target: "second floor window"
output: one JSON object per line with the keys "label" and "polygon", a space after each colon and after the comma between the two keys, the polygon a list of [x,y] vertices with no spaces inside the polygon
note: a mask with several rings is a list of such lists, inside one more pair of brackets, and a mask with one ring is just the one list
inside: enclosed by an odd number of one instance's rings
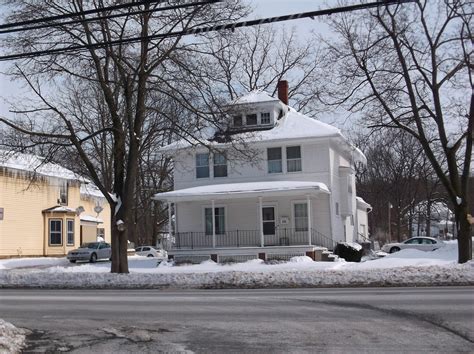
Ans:
{"label": "second floor window", "polygon": [[227,177],[227,159],[225,154],[223,153],[215,153],[213,156],[213,162],[214,166],[213,167],[214,177]]}
{"label": "second floor window", "polygon": [[200,154],[196,154],[196,178],[208,178],[209,176],[209,153],[198,153]]}
{"label": "second floor window", "polygon": [[243,123],[242,121],[242,117],[241,115],[237,115],[233,117],[233,123],[234,127],[241,127]]}
{"label": "second floor window", "polygon": [[67,205],[68,203],[68,184],[66,183],[62,184],[61,184],[59,188],[59,198],[58,200],[59,204],[63,205]]}
{"label": "second floor window", "polygon": [[246,125],[250,126],[257,125],[257,114],[248,114],[250,115],[246,115]]}
{"label": "second floor window", "polygon": [[268,112],[263,112],[265,113],[261,113],[261,122],[262,126],[264,124],[270,124],[270,113]]}
{"label": "second floor window", "polygon": [[286,149],[287,156],[287,172],[295,172],[302,171],[301,154],[301,150],[300,146],[295,146],[291,147],[287,147]]}
{"label": "second floor window", "polygon": [[282,171],[282,149],[280,148],[268,148],[267,151],[268,169],[268,173],[281,173]]}

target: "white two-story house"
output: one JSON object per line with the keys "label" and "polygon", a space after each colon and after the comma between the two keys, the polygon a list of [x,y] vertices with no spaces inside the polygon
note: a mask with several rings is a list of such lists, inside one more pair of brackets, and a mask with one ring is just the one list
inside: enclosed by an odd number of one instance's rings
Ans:
{"label": "white two-story house", "polygon": [[169,226],[174,239],[169,254],[176,257],[183,256],[220,261],[259,258],[267,259],[306,254],[316,260],[324,259],[321,252],[327,249],[331,250],[338,241],[354,241],[368,236],[367,215],[370,206],[360,198],[356,198],[354,165],[367,162],[364,155],[345,138],[339,129],[302,114],[287,105],[288,83],[281,81],[278,88],[278,98],[271,97],[265,92],[255,91],[236,100],[228,108],[228,116],[220,131],[207,138],[204,144],[193,144],[189,142],[179,141],[164,148],[163,152],[172,156],[174,163],[174,191],[155,194],[155,199],[169,204]]}

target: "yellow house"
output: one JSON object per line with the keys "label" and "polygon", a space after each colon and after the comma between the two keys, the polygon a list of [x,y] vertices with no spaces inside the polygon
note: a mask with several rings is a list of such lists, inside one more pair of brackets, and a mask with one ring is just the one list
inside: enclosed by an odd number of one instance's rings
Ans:
{"label": "yellow house", "polygon": [[24,256],[64,256],[70,250],[85,242],[97,241],[97,237],[102,237],[105,241],[110,242],[110,208],[102,193],[93,185],[64,167],[51,163],[44,163],[42,158],[34,155],[0,151],[0,258]]}

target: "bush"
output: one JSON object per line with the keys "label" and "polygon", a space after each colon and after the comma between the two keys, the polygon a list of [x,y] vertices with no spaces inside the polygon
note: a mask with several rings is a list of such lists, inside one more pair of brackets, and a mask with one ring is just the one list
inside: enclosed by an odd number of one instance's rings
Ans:
{"label": "bush", "polygon": [[358,249],[355,248],[348,244],[344,243],[338,243],[335,248],[334,250],[334,254],[338,255],[339,257],[344,259],[348,262],[360,262],[364,251],[362,248]]}

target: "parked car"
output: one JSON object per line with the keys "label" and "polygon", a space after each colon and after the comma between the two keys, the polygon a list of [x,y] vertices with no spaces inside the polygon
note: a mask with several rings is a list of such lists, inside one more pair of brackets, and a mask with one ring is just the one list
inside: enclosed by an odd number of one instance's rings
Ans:
{"label": "parked car", "polygon": [[78,248],[68,252],[67,258],[71,263],[75,263],[77,261],[88,261],[93,263],[100,259],[111,259],[111,255],[112,253],[110,244],[105,242],[92,242],[90,243],[86,243],[82,245]]}
{"label": "parked car", "polygon": [[433,251],[445,245],[443,241],[434,238],[428,237],[414,237],[404,241],[400,243],[390,243],[386,244],[382,247],[382,251],[386,252],[391,253],[397,252],[403,249],[416,249],[426,251]]}
{"label": "parked car", "polygon": [[168,253],[164,250],[151,246],[141,246],[136,248],[135,249],[136,254],[142,256],[151,257],[166,258]]}

